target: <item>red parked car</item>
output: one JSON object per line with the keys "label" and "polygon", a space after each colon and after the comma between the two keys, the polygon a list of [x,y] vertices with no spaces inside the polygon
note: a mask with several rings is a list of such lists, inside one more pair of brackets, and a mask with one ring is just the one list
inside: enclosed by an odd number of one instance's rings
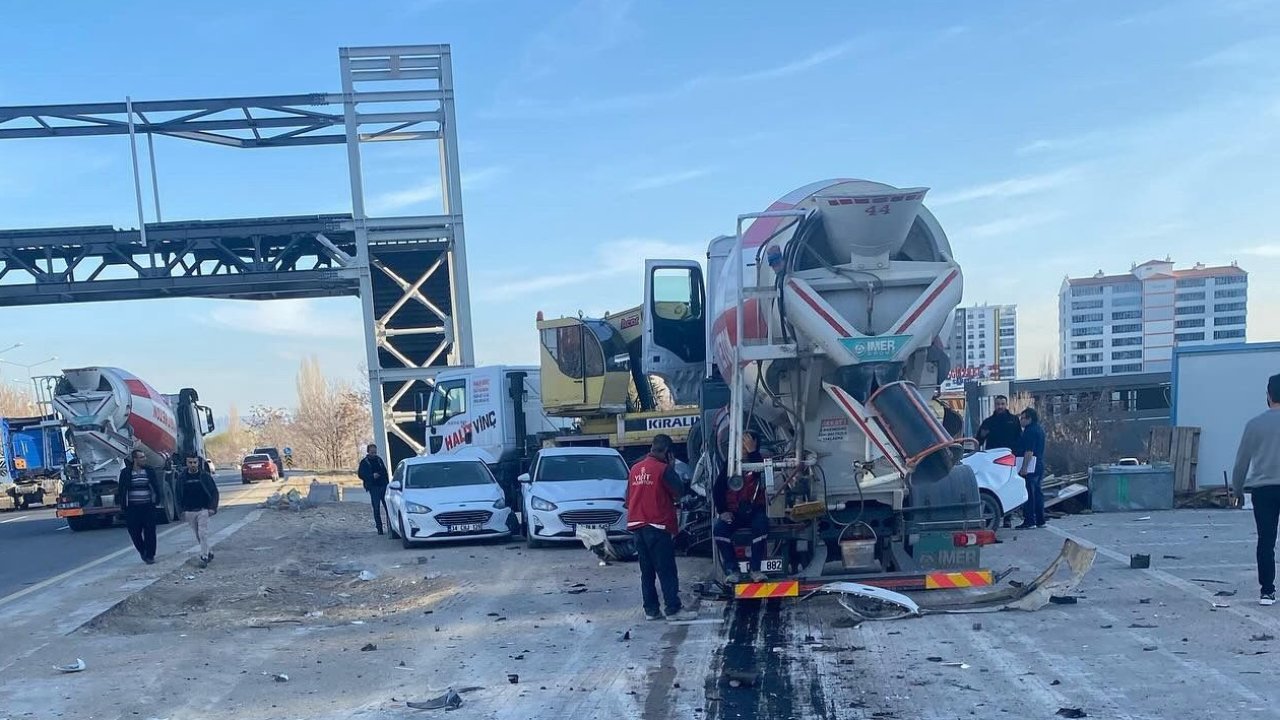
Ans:
{"label": "red parked car", "polygon": [[241,467],[242,484],[248,484],[257,480],[275,481],[280,477],[276,465],[267,454],[254,454],[245,457],[242,462]]}

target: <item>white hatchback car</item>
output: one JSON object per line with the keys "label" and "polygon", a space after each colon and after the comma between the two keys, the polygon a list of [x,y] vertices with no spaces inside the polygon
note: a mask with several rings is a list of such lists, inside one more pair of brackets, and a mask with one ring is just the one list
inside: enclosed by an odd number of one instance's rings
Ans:
{"label": "white hatchback car", "polygon": [[1001,526],[1004,517],[1026,503],[1028,496],[1024,479],[1017,474],[1017,459],[1009,449],[999,449],[974,451],[964,456],[960,462],[974,470],[976,476],[981,498],[984,528],[995,531]]}
{"label": "white hatchback car", "polygon": [[390,534],[393,539],[399,537],[406,548],[425,541],[505,537],[513,534],[514,518],[502,490],[481,453],[464,451],[454,454],[409,458],[399,464],[388,487],[384,503],[390,523]]}
{"label": "white hatchback car", "polygon": [[529,473],[520,476],[527,543],[533,548],[545,541],[576,541],[575,530],[579,527],[604,530],[610,538],[630,537],[626,531],[627,515],[624,506],[629,468],[615,449],[598,447],[545,448],[539,452]]}

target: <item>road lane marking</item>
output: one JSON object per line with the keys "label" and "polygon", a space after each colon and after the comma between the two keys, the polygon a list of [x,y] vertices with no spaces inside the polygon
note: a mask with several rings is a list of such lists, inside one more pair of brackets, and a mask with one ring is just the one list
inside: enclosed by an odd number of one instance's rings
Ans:
{"label": "road lane marking", "polygon": [[[1211,605],[1218,603],[1227,598],[1217,598],[1207,589],[1164,571],[1152,568],[1138,571],[1171,587],[1181,590],[1186,594],[1205,601]],[[1048,525],[1047,529],[1051,532],[1065,538],[1096,548],[1098,553],[1128,567],[1130,559],[1122,553],[1100,546],[1082,537],[1066,531],[1053,525]],[[1262,627],[1280,633],[1280,621],[1269,617],[1255,615],[1234,605],[1219,609],[1250,621]]]}

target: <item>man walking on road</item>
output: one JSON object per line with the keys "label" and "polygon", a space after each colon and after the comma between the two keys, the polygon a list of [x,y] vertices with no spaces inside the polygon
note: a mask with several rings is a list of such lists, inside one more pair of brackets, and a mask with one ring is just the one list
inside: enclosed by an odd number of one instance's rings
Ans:
{"label": "man walking on road", "polygon": [[1269,606],[1276,603],[1276,575],[1275,546],[1280,518],[1280,374],[1270,376],[1267,386],[1267,398],[1268,410],[1248,421],[1241,438],[1233,470],[1233,486],[1237,507],[1244,508],[1243,493],[1251,493],[1257,535],[1256,557],[1260,587],[1260,605]]}
{"label": "man walking on road", "polygon": [[117,499],[133,544],[143,561],[148,564],[154,564],[156,551],[156,507],[162,497],[159,481],[155,471],[146,465],[146,454],[141,450],[134,450],[131,457],[131,463],[121,471],[118,482]]}
{"label": "man walking on road", "polygon": [[203,460],[194,454],[186,458],[185,469],[180,477],[180,504],[184,518],[190,526],[200,547],[199,560],[201,567],[206,567],[213,557],[209,542],[208,529],[209,517],[217,513],[220,493]]}
{"label": "man walking on road", "polygon": [[675,556],[674,537],[678,531],[677,503],[684,493],[683,484],[674,470],[671,454],[671,438],[663,433],[654,437],[649,454],[632,466],[628,479],[626,507],[628,512],[628,529],[635,537],[641,574],[643,606],[647,620],[663,619],[657,585],[660,581],[667,620],[693,620],[697,615],[683,609],[679,595],[678,571]]}
{"label": "man walking on road", "polygon": [[1046,525],[1042,482],[1044,475],[1043,457],[1045,449],[1045,434],[1039,422],[1038,413],[1032,408],[1025,408],[1019,416],[1022,432],[1017,452],[1020,456],[1018,473],[1026,483],[1028,499],[1023,508],[1024,521],[1017,529],[1042,528]]}
{"label": "man walking on road", "polygon": [[384,535],[383,516],[382,508],[389,480],[389,475],[386,464],[378,454],[376,444],[368,444],[367,449],[367,454],[360,462],[357,474],[370,497],[377,534]]}
{"label": "man walking on road", "polygon": [[997,395],[994,400],[994,413],[984,420],[979,427],[976,438],[986,450],[1005,448],[1016,451],[1023,430],[1017,417],[1008,411],[1008,398],[1003,395]]}

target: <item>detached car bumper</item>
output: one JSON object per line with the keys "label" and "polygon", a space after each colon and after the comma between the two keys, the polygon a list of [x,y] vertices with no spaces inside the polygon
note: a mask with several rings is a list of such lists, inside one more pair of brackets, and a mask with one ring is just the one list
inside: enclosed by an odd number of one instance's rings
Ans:
{"label": "detached car bumper", "polygon": [[427,514],[405,513],[404,531],[410,541],[434,541],[505,537],[512,535],[513,516],[509,508],[500,509],[459,511],[446,509]]}

